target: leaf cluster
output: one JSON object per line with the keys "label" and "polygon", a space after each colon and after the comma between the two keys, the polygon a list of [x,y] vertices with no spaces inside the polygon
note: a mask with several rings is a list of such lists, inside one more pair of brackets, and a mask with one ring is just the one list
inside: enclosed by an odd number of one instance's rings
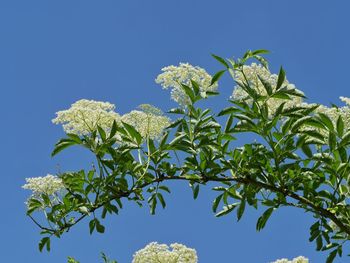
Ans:
{"label": "leaf cluster", "polygon": [[[285,71],[281,68],[275,88],[260,78],[267,95],[261,95],[247,82],[238,84],[251,97],[249,101],[230,100],[229,105],[218,113],[196,106],[198,101],[205,99],[200,93],[198,84],[193,80],[191,86],[181,85],[192,102],[187,108],[172,109],[168,113],[178,118],[168,127],[159,141],[148,138],[144,140],[138,131],[130,124],[114,122],[109,134],[100,127],[90,135],[80,136],[69,134],[57,143],[53,152],[53,156],[73,145],[81,146],[89,150],[96,158],[96,165],[90,171],[67,172],[60,175],[64,182],[66,189],[58,203],[52,205],[48,196],[37,199],[31,199],[28,204],[28,215],[32,217],[32,213],[45,211],[46,227],[35,220],[45,236],[39,244],[40,251],[45,247],[50,250],[50,236],[59,237],[84,218],[89,218],[89,232],[105,233],[102,221],[107,215],[117,214],[126,202],[134,202],[141,206],[148,204],[151,213],[155,215],[158,205],[166,208],[166,197],[171,191],[167,185],[168,180],[187,181],[195,199],[199,196],[200,188],[205,186],[210,182],[216,185],[211,189],[217,193],[211,208],[217,217],[228,215],[235,211],[237,220],[242,219],[247,207],[264,208],[264,213],[257,219],[256,228],[259,232],[266,226],[269,219],[280,207],[293,207],[301,209],[313,216],[315,222],[310,227],[310,241],[315,242],[317,250],[330,251],[326,262],[331,263],[337,255],[342,256],[343,246],[350,237],[349,182],[350,167],[349,160],[350,131],[345,129],[344,121],[340,116],[335,125],[327,115],[316,112],[317,106],[310,107],[299,105],[292,107],[286,107],[286,103],[293,96],[304,96],[295,90],[289,89],[283,86],[286,76]],[[212,56],[225,67],[214,75],[211,84],[217,83],[226,71],[241,70],[248,60],[255,59],[267,67],[267,61],[261,56],[268,52],[264,50],[247,51],[241,59],[235,60]],[[255,140],[240,147],[237,140],[242,133],[254,134]],[[279,98],[282,102],[273,114],[269,114],[268,98]],[[205,97],[219,95],[208,91]],[[122,137],[122,142],[116,141],[116,134]]]}

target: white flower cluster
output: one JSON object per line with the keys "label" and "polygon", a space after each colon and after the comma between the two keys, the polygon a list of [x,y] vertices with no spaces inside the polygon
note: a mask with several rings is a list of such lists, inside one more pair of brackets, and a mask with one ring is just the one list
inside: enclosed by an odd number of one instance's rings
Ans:
{"label": "white flower cluster", "polygon": [[110,129],[114,120],[119,121],[120,117],[115,111],[115,105],[108,102],[103,102],[91,100],[82,99],[72,104],[70,108],[66,110],[60,111],[56,113],[57,117],[51,121],[56,124],[63,124],[64,131],[67,133],[72,133],[80,135],[86,135],[97,129],[97,125],[104,129]]}
{"label": "white flower cluster", "polygon": [[335,108],[337,107],[328,107],[321,105],[321,106],[317,108],[316,112],[324,113],[326,115],[333,121],[334,128],[335,127],[338,119],[340,115],[341,116],[344,123],[344,129],[349,131],[350,127],[350,99],[345,97],[340,97],[341,100],[346,103],[346,106]]}
{"label": "white flower cluster", "polygon": [[[238,70],[234,72],[233,76],[236,82],[241,83],[248,83],[250,87],[255,89],[255,90],[259,95],[266,96],[268,95],[259,77],[272,86],[272,90],[274,93],[278,78],[278,75],[272,73],[261,64],[253,63],[251,65],[247,65],[243,66],[242,71]],[[298,96],[290,96],[291,100],[282,99],[278,98],[267,98],[267,103],[269,110],[269,114],[272,115],[283,102],[286,102],[285,108],[289,108],[298,105],[302,102],[302,98]],[[251,103],[253,101],[248,94],[238,85],[236,85],[233,91],[231,98],[235,100],[243,100]],[[288,80],[285,80],[282,86],[288,89],[294,90],[301,94],[303,94],[300,90],[296,89],[295,85],[288,82]]]}
{"label": "white flower cluster", "polygon": [[22,186],[22,188],[30,190],[32,190],[34,196],[39,196],[44,193],[44,194],[51,195],[65,188],[62,179],[50,174],[46,175],[48,176],[42,177],[26,178],[26,184]]}
{"label": "white flower cluster", "polygon": [[164,129],[171,123],[169,118],[163,115],[162,111],[155,107],[151,105],[147,104],[139,105],[139,110],[134,110],[122,116],[121,120],[126,123],[133,126],[141,135],[144,139],[148,137],[151,139],[158,139],[162,134]]}
{"label": "white flower cluster", "polygon": [[272,262],[273,263],[309,263],[309,260],[306,258],[302,256],[300,256],[291,260],[285,259],[280,259],[276,261]]}
{"label": "white flower cluster", "polygon": [[[340,97],[341,100],[346,103],[346,105],[342,107],[328,107],[323,105],[319,105],[317,109],[316,108],[315,113],[322,113],[326,115],[330,118],[332,122],[334,127],[336,127],[339,116],[341,116],[342,119],[344,124],[344,133],[350,130],[350,99],[345,97]],[[316,128],[312,126],[304,125],[300,128],[300,131],[316,131],[326,137],[328,136],[328,132],[325,130],[320,128]],[[307,105],[314,106],[314,104],[313,104],[309,104]]]}
{"label": "white flower cluster", "polygon": [[189,98],[182,89],[181,84],[183,84],[192,87],[191,80],[195,81],[199,85],[201,94],[204,98],[205,92],[210,91],[216,91],[218,86],[216,82],[210,86],[212,78],[204,69],[197,66],[193,66],[187,63],[180,63],[178,67],[173,65],[162,68],[163,73],[158,76],[155,81],[159,84],[165,89],[171,88],[171,98],[175,101],[181,106],[186,107],[190,102]]}
{"label": "white flower cluster", "polygon": [[132,263],[197,263],[198,259],[196,251],[181,244],[174,243],[170,245],[172,250],[169,250],[169,247],[165,244],[159,244],[156,242],[152,242],[142,249],[138,251],[134,254]]}
{"label": "white flower cluster", "polygon": [[350,98],[341,96],[339,97],[341,101],[342,101],[348,106],[350,106]]}

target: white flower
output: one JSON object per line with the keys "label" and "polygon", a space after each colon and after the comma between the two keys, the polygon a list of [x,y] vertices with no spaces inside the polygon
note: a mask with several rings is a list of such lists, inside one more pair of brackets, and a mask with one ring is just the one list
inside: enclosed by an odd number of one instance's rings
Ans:
{"label": "white flower", "polygon": [[204,69],[197,66],[193,66],[187,63],[180,63],[179,66],[173,66],[173,65],[162,68],[163,73],[157,76],[155,81],[159,84],[165,89],[171,88],[171,98],[175,101],[181,106],[186,107],[190,102],[189,98],[182,89],[181,84],[183,84],[192,87],[191,80],[195,81],[199,86],[202,97],[205,97],[205,92],[210,91],[216,91],[218,86],[216,82],[210,86],[212,78]]}
{"label": "white flower", "polygon": [[103,102],[91,100],[82,99],[72,104],[70,108],[66,110],[60,111],[56,113],[57,117],[51,121],[56,124],[63,124],[64,131],[67,133],[72,133],[80,135],[86,135],[96,130],[98,126],[106,130],[110,129],[114,120],[119,121],[120,117],[115,111],[114,113],[115,105],[108,102]]}
{"label": "white flower", "polygon": [[170,251],[168,246],[164,244],[159,244],[156,242],[152,242],[142,249],[138,251],[134,254],[132,263],[197,263],[198,259],[196,251],[181,244],[174,243],[169,246],[173,249]]}
{"label": "white flower", "polygon": [[343,96],[339,97],[341,101],[345,102],[347,106],[350,106],[350,98],[346,97],[341,97]]}
{"label": "white flower", "polygon": [[[337,122],[339,117],[341,117],[343,121],[344,125],[344,133],[350,130],[350,98],[340,97],[341,100],[347,104],[348,105],[346,105],[342,107],[328,107],[323,105],[319,105],[319,106],[315,111],[315,113],[320,113],[324,114],[330,118],[334,127],[337,127]],[[317,131],[327,138],[329,134],[328,131],[320,128],[317,128],[306,125],[304,125],[298,130],[302,131],[306,131],[310,130],[313,131]]]}
{"label": "white flower", "polygon": [[134,110],[122,116],[121,120],[126,123],[133,126],[141,135],[144,139],[148,137],[151,139],[158,139],[162,134],[164,129],[171,124],[169,117],[163,116],[162,111],[155,107],[151,105],[147,104],[143,104],[139,106],[139,110]]}
{"label": "white flower", "polygon": [[65,188],[62,179],[50,174],[46,175],[48,176],[42,177],[26,178],[26,184],[21,187],[25,189],[31,190],[33,191],[33,195],[38,196],[43,193],[49,195],[51,195]]}
{"label": "white flower", "polygon": [[279,259],[274,262],[271,263],[290,263],[290,261],[288,259],[284,258],[283,259]]}
{"label": "white flower", "polygon": [[310,261],[308,259],[302,256],[300,256],[298,257],[293,259],[292,263],[307,263]]}
{"label": "white flower", "polygon": [[302,256],[298,256],[300,257],[295,258],[290,261],[289,260],[284,258],[285,259],[280,259],[273,262],[271,263],[309,263],[309,260],[306,258]]}
{"label": "white flower", "polygon": [[334,107],[328,107],[321,105],[321,106],[317,108],[316,112],[318,112],[322,113],[326,115],[332,120],[334,127],[336,127],[337,119],[338,121],[339,116],[341,116],[344,123],[344,127],[345,131],[346,131],[350,129],[350,104],[348,104],[348,102],[346,102],[346,99],[350,101],[350,99],[342,97],[340,97],[342,101],[346,103],[348,105],[341,107],[338,108]]}
{"label": "white flower", "polygon": [[[278,78],[278,75],[272,73],[267,69],[260,64],[252,63],[250,66],[246,65],[243,66],[242,71],[236,70],[233,75],[234,78],[237,83],[248,83],[250,87],[254,89],[260,95],[264,96],[268,96],[267,92],[259,78],[259,77],[271,85],[273,93],[275,90]],[[291,96],[290,94],[291,100],[282,99],[278,98],[267,98],[267,102],[269,113],[269,115],[273,115],[281,104],[285,102],[285,108],[288,108],[302,104],[302,98],[299,96]],[[234,89],[232,94],[231,99],[238,100],[244,100],[251,104],[252,98],[237,84]],[[286,89],[294,90],[300,94],[303,95],[303,94],[300,90],[296,89],[294,84],[290,84],[286,79],[282,85],[282,87],[288,88]]]}

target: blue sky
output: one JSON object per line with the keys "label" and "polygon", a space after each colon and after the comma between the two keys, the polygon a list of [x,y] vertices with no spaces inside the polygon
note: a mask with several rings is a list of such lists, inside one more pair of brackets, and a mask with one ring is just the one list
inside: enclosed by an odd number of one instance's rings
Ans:
{"label": "blue sky", "polygon": [[[64,135],[61,127],[50,124],[55,112],[82,98],[109,101],[116,104],[118,113],[126,113],[142,103],[151,103],[165,110],[175,106],[167,93],[153,82],[163,66],[186,62],[206,68],[211,73],[221,69],[220,65],[210,57],[211,52],[226,57],[239,56],[247,49],[269,49],[271,68],[276,71],[282,64],[286,70],[288,78],[314,102],[325,103],[339,103],[338,96],[349,96],[348,63],[350,58],[349,1],[303,1],[259,0],[241,1],[227,0],[127,1],[106,0],[102,1],[80,0],[43,1],[1,0],[0,5],[0,39],[1,141],[0,163],[2,168],[0,262],[65,262],[68,256],[74,256],[83,263],[99,262],[99,252],[104,251],[121,263],[131,262],[132,253],[152,241],[168,243],[179,242],[197,249],[201,263],[225,262],[250,263],[264,263],[283,257],[307,256],[315,263],[324,261],[325,254],[315,252],[314,245],[308,242],[308,227],[312,221],[312,216],[294,209],[283,209],[277,212],[262,232],[255,232],[255,223],[259,214],[251,209],[238,224],[233,214],[223,218],[215,218],[211,212],[212,192],[202,191],[198,200],[193,202],[190,189],[184,184],[173,185],[173,193],[169,196],[166,210],[159,210],[157,216],[150,216],[147,208],[141,209],[132,204],[127,205],[120,215],[106,220],[106,234],[88,234],[87,220],[60,239],[53,240],[51,253],[40,253],[37,248],[39,230],[26,218],[24,202],[29,193],[20,188],[26,177],[42,176],[59,170],[73,170],[88,166],[92,156],[78,149],[73,149],[52,159],[50,154],[56,141]],[[213,100],[214,107],[221,107],[232,91],[233,85],[227,76],[220,84],[221,98]],[[348,262],[344,257],[334,262]]]}

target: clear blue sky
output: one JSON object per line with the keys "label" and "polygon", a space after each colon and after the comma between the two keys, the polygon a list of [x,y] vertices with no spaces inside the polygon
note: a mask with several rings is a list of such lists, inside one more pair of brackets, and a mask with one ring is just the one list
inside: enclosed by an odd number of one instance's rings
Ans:
{"label": "clear blue sky", "polygon": [[[87,220],[60,239],[53,239],[51,253],[40,253],[37,248],[39,230],[26,218],[24,202],[29,193],[20,188],[26,177],[43,176],[57,171],[59,165],[61,170],[78,169],[89,164],[90,156],[78,149],[73,149],[52,159],[50,153],[55,142],[64,135],[61,127],[50,124],[55,112],[82,98],[109,101],[116,104],[118,113],[126,113],[142,103],[153,103],[165,110],[174,106],[167,93],[153,82],[162,66],[186,62],[205,67],[211,74],[222,67],[209,56],[213,53],[226,57],[238,56],[248,49],[268,49],[273,52],[268,56],[273,70],[284,64],[289,80],[304,91],[311,101],[323,103],[338,102],[338,96],[349,96],[350,30],[350,1],[295,0],[291,1],[178,0],[174,1],[110,0],[99,1],[83,0],[56,1],[40,0],[1,0],[0,5],[0,31],[1,149],[0,156],[2,185],[0,227],[0,262],[63,263],[70,254],[84,263],[99,262],[99,252],[104,251],[121,263],[129,263],[133,252],[152,241],[169,243],[180,242],[197,249],[201,263],[265,263],[283,257],[308,256],[313,263],[323,262],[325,254],[315,252],[314,245],[308,242],[308,227],[312,219],[310,215],[291,209],[283,209],[276,213],[261,234],[255,231],[255,222],[259,214],[250,210],[239,224],[233,215],[216,219],[211,212],[212,194],[208,191],[202,192],[196,202],[192,200],[190,189],[185,184],[177,184],[168,199],[167,209],[151,217],[147,208],[140,209],[134,205],[127,205],[120,215],[106,220],[106,234],[88,234]],[[215,102],[225,104],[224,99],[232,92],[233,84],[224,78],[220,87],[223,97]],[[349,262],[344,257],[336,262]]]}

